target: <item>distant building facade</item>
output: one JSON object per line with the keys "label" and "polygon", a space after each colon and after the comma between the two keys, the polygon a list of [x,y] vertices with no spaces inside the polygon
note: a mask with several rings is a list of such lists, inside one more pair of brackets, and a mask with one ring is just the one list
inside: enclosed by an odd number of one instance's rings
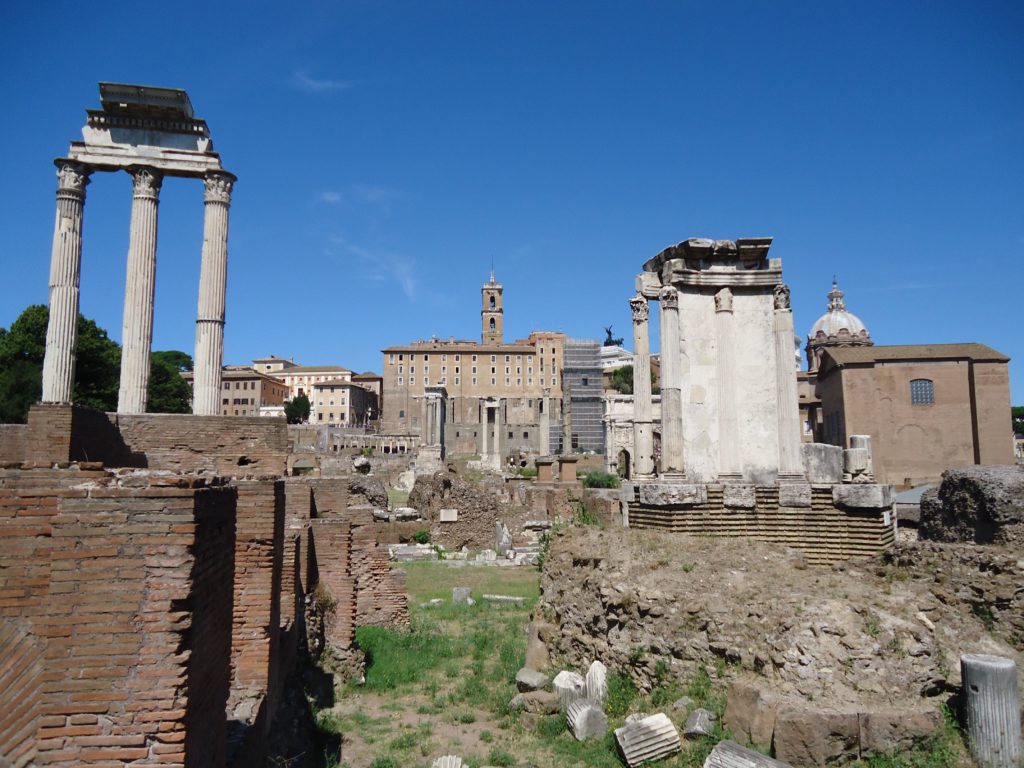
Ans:
{"label": "distant building facade", "polygon": [[309,423],[319,425],[358,427],[365,427],[377,412],[377,395],[359,384],[343,379],[331,379],[313,383],[310,396],[311,410]]}
{"label": "distant building facade", "polygon": [[[485,446],[492,452],[497,445],[504,456],[550,448],[551,435],[556,435],[561,411],[563,361],[566,338],[561,332],[535,331],[527,338],[506,344],[503,337],[503,287],[492,274],[481,290],[481,341],[430,339],[383,349],[382,430],[389,434],[422,435],[424,399],[427,388],[444,387],[446,393],[444,434],[448,453],[480,454]],[[547,425],[548,437],[542,440],[543,423]]]}
{"label": "distant building facade", "polygon": [[[283,381],[247,366],[223,366],[221,377],[220,416],[258,416],[273,413],[275,408],[282,407],[287,397],[288,389]],[[193,384],[193,372],[186,372],[181,374],[191,388]]]}
{"label": "distant building facade", "polygon": [[584,452],[603,453],[605,449],[605,439],[603,389],[603,374],[601,358],[601,347],[598,341],[567,339],[564,348],[563,383],[563,427],[558,441],[552,447],[552,452],[567,453]]}
{"label": "distant building facade", "polygon": [[864,322],[846,309],[844,295],[834,280],[829,296],[828,311],[813,324],[805,347],[809,369],[798,374],[798,390],[805,440],[847,446],[851,435],[871,435],[874,471],[878,481],[906,488],[938,482],[944,470],[974,464],[1010,464],[1014,459],[1009,389],[1008,357],[979,343],[875,346]]}

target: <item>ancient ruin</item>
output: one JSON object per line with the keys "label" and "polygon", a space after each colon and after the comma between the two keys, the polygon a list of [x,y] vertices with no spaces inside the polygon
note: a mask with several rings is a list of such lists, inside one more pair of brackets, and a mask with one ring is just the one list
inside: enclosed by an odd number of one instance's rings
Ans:
{"label": "ancient ruin", "polygon": [[57,210],[51,259],[49,317],[43,375],[42,403],[70,404],[74,377],[76,334],[82,252],[82,227],[86,189],[93,172],[126,170],[134,179],[123,326],[123,347],[117,413],[134,414],[146,412],[152,336],[159,194],[165,175],[203,179],[205,190],[205,214],[195,351],[194,414],[215,415],[219,413],[227,268],[228,211],[236,177],[222,168],[205,121],[195,117],[186,91],[113,83],[100,83],[101,110],[89,109],[82,141],[73,141],[67,156],[54,161],[58,169]]}
{"label": "ancient ruin", "polygon": [[[216,417],[222,358],[228,206],[233,179],[213,152],[205,122],[195,119],[184,91],[101,83],[103,109],[90,111],[84,142],[73,143],[69,157],[57,160],[59,183],[42,403],[31,408],[28,425],[0,428],[0,712],[0,765],[107,765],[248,766],[262,764],[275,717],[303,655],[328,653],[340,671],[358,673],[363,662],[353,640],[356,625],[407,626],[408,619],[403,576],[390,570],[387,549],[378,544],[372,512],[385,496],[358,477],[288,478],[289,440],[284,419]],[[71,403],[84,193],[90,172],[121,168],[133,173],[135,191],[125,313],[125,340],[118,413],[103,414]],[[151,335],[157,194],[165,173],[205,179],[206,218],[196,342],[195,415],[145,414]]]}
{"label": "ancient ruin", "polygon": [[[814,563],[879,552],[893,541],[895,521],[891,514],[891,487],[874,484],[868,471],[843,474],[843,452],[830,446],[803,446],[798,405],[793,323],[788,286],[782,282],[782,260],[768,257],[772,238],[747,238],[734,241],[690,238],[668,248],[646,262],[636,281],[637,294],[631,300],[634,334],[633,452],[619,460],[630,463],[632,482],[623,488],[626,525],[693,533],[743,536],[798,545]],[[650,375],[649,313],[651,301],[658,301],[661,345],[660,458],[655,461]]]}

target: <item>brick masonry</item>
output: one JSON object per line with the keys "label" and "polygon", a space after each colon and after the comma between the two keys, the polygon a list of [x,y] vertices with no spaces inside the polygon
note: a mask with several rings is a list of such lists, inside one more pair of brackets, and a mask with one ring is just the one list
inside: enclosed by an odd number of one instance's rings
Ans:
{"label": "brick masonry", "polygon": [[[328,642],[342,659],[358,657],[354,631],[359,622],[397,626],[408,625],[403,573],[391,571],[386,552],[375,536],[371,510],[348,479],[281,478],[286,461],[286,430],[272,420],[181,416],[116,416],[71,406],[36,406],[26,428],[0,433],[12,457],[20,449],[7,438],[21,435],[27,462],[0,466],[0,766],[161,765],[199,768],[261,764],[262,744],[300,641],[306,597],[320,588],[336,606],[327,628]],[[103,461],[137,467],[105,470]]]}

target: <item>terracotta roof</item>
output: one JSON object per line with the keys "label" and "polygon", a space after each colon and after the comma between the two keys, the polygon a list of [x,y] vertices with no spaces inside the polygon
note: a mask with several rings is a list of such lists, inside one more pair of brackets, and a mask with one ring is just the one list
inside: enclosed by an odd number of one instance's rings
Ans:
{"label": "terracotta roof", "polygon": [[837,365],[862,364],[900,360],[968,359],[978,361],[1008,362],[1010,358],[983,344],[977,343],[961,343],[955,344],[903,345],[881,346],[829,347],[825,351]]}
{"label": "terracotta roof", "polygon": [[332,379],[319,382],[314,382],[310,384],[314,388],[328,386],[338,386],[357,387],[361,388],[358,384],[342,379]]}

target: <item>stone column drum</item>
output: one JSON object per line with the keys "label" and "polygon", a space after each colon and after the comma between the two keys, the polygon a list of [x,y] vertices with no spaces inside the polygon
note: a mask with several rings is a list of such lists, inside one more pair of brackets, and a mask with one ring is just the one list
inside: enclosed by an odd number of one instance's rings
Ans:
{"label": "stone column drum", "polygon": [[58,182],[56,215],[51,256],[51,265],[49,285],[49,316],[42,379],[42,403],[71,403],[74,379],[82,243],[82,226],[85,192],[91,170],[82,164],[66,159],[56,160]]}
{"label": "stone column drum", "polygon": [[790,291],[788,285],[780,284],[774,290],[774,327],[776,370],[776,387],[778,406],[779,475],[785,477],[800,477],[804,475],[802,455],[802,430],[800,420],[794,352],[794,323],[790,303]]}
{"label": "stone column drum", "polygon": [[200,280],[194,363],[193,413],[197,415],[216,415],[220,414],[221,378],[226,296],[228,213],[235,176],[226,172],[210,172],[205,178],[205,201],[204,234]]}
{"label": "stone column drum", "polygon": [[718,393],[719,455],[719,477],[725,479],[737,479],[741,476],[738,425],[735,397],[735,369],[733,335],[733,295],[729,287],[724,287],[715,296]]}
{"label": "stone column drum", "polygon": [[678,291],[674,288],[667,286],[662,288],[659,297],[661,324],[661,367],[660,371],[662,419],[662,450],[660,471],[664,475],[682,475],[684,467],[683,458],[682,412],[680,358],[680,329]]}
{"label": "stone column drum", "polygon": [[639,294],[630,299],[633,320],[634,344],[633,389],[634,393],[634,442],[633,475],[637,477],[652,477],[655,470],[653,456],[653,435],[651,409],[650,354],[648,326],[649,308],[647,299]]}
{"label": "stone column drum", "polygon": [[154,306],[159,195],[163,177],[162,173],[152,168],[141,167],[130,169],[133,181],[133,196],[123,315],[120,381],[117,412],[129,414],[145,413],[147,408]]}

